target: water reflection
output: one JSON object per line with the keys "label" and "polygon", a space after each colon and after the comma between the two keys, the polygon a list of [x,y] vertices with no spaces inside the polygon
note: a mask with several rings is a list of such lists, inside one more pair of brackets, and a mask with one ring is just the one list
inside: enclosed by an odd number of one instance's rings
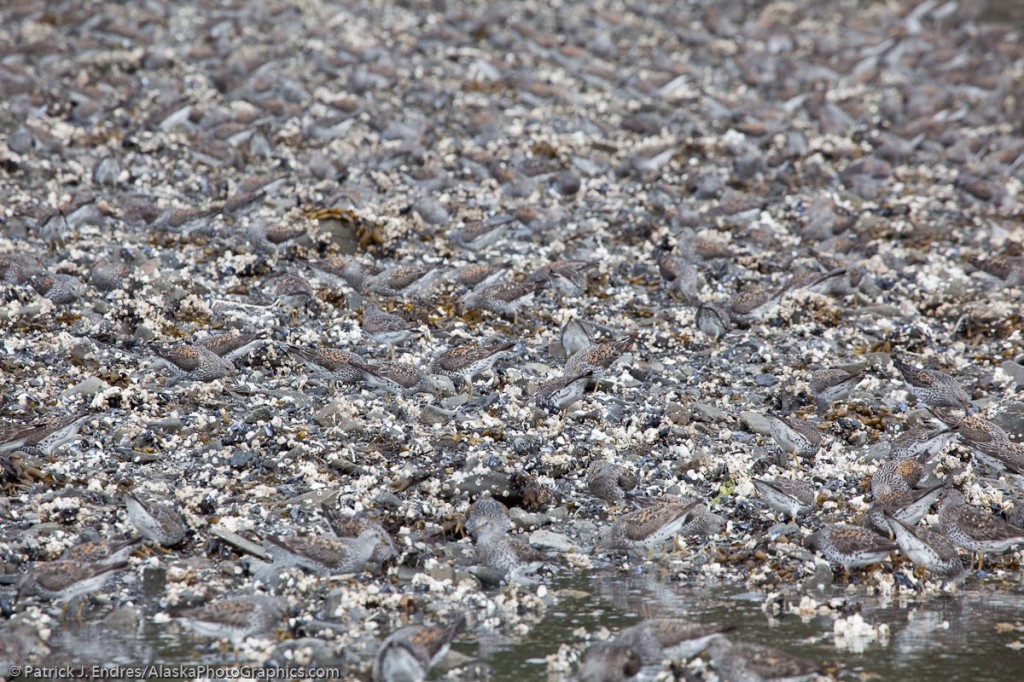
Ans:
{"label": "water reflection", "polygon": [[[862,653],[837,649],[833,635],[833,615],[802,616],[786,613],[788,605],[799,603],[800,594],[772,598],[783,606],[781,614],[769,616],[768,595],[723,585],[697,587],[661,580],[656,575],[625,575],[613,572],[565,577],[550,590],[561,595],[542,622],[522,640],[502,642],[496,639],[478,649],[469,641],[457,647],[461,652],[477,657],[490,671],[495,681],[545,678],[545,656],[556,653],[563,642],[583,648],[578,629],[593,633],[605,627],[614,633],[646,617],[680,617],[699,622],[737,625],[737,638],[774,646],[803,657],[837,667],[840,679],[921,680],[1020,680],[1024,656],[1013,646],[1020,636],[1007,625],[1018,622],[1024,610],[1024,595],[1017,592],[995,592],[979,584],[953,595],[940,595],[922,601],[885,599],[836,589],[831,595],[815,597],[819,602],[834,598],[840,617],[849,618],[858,612],[868,626],[889,625],[889,634],[867,644]],[[567,680],[569,676],[558,673],[547,676],[551,680]]]}

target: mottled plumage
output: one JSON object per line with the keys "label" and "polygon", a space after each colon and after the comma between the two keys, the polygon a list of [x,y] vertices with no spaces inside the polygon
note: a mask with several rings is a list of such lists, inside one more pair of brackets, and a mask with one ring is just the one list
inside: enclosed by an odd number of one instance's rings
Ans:
{"label": "mottled plumage", "polygon": [[699,501],[683,502],[668,497],[655,504],[620,516],[610,528],[606,529],[603,544],[612,549],[646,549],[653,550],[658,548],[667,541],[685,532],[687,526],[695,522],[696,511],[701,504]]}
{"label": "mottled plumage", "polygon": [[57,305],[66,305],[74,302],[85,292],[85,286],[77,277],[67,274],[41,274],[33,276],[30,280],[30,284],[38,293]]}
{"label": "mottled plumage", "polygon": [[34,450],[46,455],[52,454],[54,450],[74,439],[84,421],[89,417],[90,413],[83,411],[65,415],[52,415],[37,420],[31,424],[7,423],[0,425],[0,453],[6,453],[21,449],[30,451]]}
{"label": "mottled plumage", "polygon": [[772,412],[769,416],[770,434],[783,451],[787,453],[794,453],[798,456],[806,458],[813,457],[821,447],[822,439],[821,433],[814,425],[807,421],[791,415],[786,417]]}
{"label": "mottled plumage", "polygon": [[732,629],[720,627],[713,624],[699,624],[676,619],[648,619],[621,631],[614,640],[614,645],[629,647],[639,655],[644,665],[659,665],[664,658],[685,659],[695,656],[705,649],[708,643],[714,638]]}
{"label": "mottled plumage", "polygon": [[373,364],[352,360],[350,365],[362,372],[364,381],[373,388],[385,390],[394,393],[425,393],[438,394],[440,390],[436,383],[414,366],[407,363],[397,362],[388,362]]}
{"label": "mottled plumage", "polygon": [[497,360],[514,348],[516,344],[512,342],[497,341],[487,344],[467,343],[445,351],[434,359],[431,369],[434,373],[460,379],[472,387],[472,379],[479,374],[490,369]]}
{"label": "mottled plumage", "polygon": [[237,647],[248,637],[265,633],[283,621],[286,609],[283,599],[261,594],[248,594],[212,602],[197,608],[186,609],[175,614],[177,619],[201,635],[212,638],[229,640]]}
{"label": "mottled plumage", "polygon": [[356,354],[332,348],[322,347],[305,348],[293,345],[288,345],[288,352],[299,358],[307,367],[320,376],[330,381],[349,384],[360,382],[363,378],[363,372],[351,364],[351,362],[362,362],[363,358]]}
{"label": "mottled plumage", "polygon": [[741,325],[749,325],[761,320],[777,305],[780,298],[785,292],[785,288],[775,288],[756,286],[734,295],[728,302],[728,312],[732,322]]}
{"label": "mottled plumage", "polygon": [[701,333],[715,341],[722,339],[728,332],[732,326],[731,318],[727,312],[717,306],[710,304],[703,303],[698,306],[695,316],[696,326]]}
{"label": "mottled plumage", "polygon": [[896,546],[893,542],[866,528],[841,524],[825,526],[807,538],[807,545],[821,554],[831,563],[839,565],[847,572],[854,568],[871,565],[883,561]]}
{"label": "mottled plumage", "polygon": [[873,505],[869,508],[865,518],[872,527],[885,534],[891,535],[895,532],[891,526],[890,519],[897,519],[911,526],[915,525],[921,520],[941,494],[944,488],[943,484],[938,484],[929,488],[904,492],[893,492],[883,496],[877,496]]}
{"label": "mottled plumage", "polygon": [[551,380],[542,385],[538,390],[535,397],[538,404],[556,410],[565,410],[582,397],[586,390],[587,385],[594,375],[592,369],[578,374],[559,377]]}
{"label": "mottled plumage", "polygon": [[243,333],[237,334],[227,333],[204,338],[199,343],[227,361],[233,361],[247,354],[263,341],[264,333]]}
{"label": "mottled plumage", "polygon": [[915,565],[937,576],[958,581],[965,575],[965,570],[955,545],[945,536],[922,527],[915,527],[897,519],[891,519],[890,524],[901,552]]}
{"label": "mottled plumage", "polygon": [[170,385],[183,378],[206,382],[224,378],[233,372],[235,368],[232,362],[220,356],[202,344],[187,344],[183,343],[168,347],[155,347],[155,351],[162,360],[162,364],[174,373]]}
{"label": "mottled plumage", "polygon": [[437,626],[415,625],[405,627],[393,633],[384,640],[376,654],[372,672],[373,682],[422,682],[431,668],[441,661],[448,652],[452,640],[466,628],[465,616],[461,616],[449,626]]}
{"label": "mottled plumage", "polygon": [[475,287],[480,286],[485,288],[497,282],[507,276],[509,272],[506,265],[499,263],[478,263],[459,268],[456,272],[456,279],[458,283],[468,287]]}
{"label": "mottled plumage", "polygon": [[282,223],[276,223],[270,226],[261,220],[254,220],[249,225],[246,231],[246,239],[256,251],[266,253],[274,253],[284,250],[293,243],[306,235],[307,230],[305,225],[290,225]]}
{"label": "mottled plumage", "polygon": [[178,545],[185,539],[188,532],[188,527],[174,503],[168,500],[145,500],[133,494],[129,494],[124,497],[129,518],[138,532],[145,538],[164,547],[172,547]]}
{"label": "mottled plumage", "polygon": [[1024,543],[1024,529],[1015,527],[983,510],[966,505],[960,491],[950,490],[945,495],[939,510],[939,526],[941,533],[950,539],[956,545],[979,555],[978,568],[982,568],[985,554],[1001,554],[1018,545]]}
{"label": "mottled plumage", "polygon": [[270,536],[266,538],[265,548],[273,558],[275,566],[285,567],[296,566],[321,575],[352,573],[356,572],[371,559],[378,545],[387,535],[382,536],[380,526],[365,528],[356,538],[331,538],[317,535],[301,536]]}
{"label": "mottled plumage", "polygon": [[48,601],[66,601],[101,589],[114,571],[119,570],[125,566],[125,562],[107,563],[90,563],[74,560],[64,561],[38,562],[19,578],[17,585],[18,594],[22,597],[35,596]]}
{"label": "mottled plumage", "polygon": [[683,303],[691,305],[695,304],[699,301],[700,275],[696,265],[690,257],[659,247],[656,256],[659,272],[669,293],[674,296],[678,296]]}
{"label": "mottled plumage", "polygon": [[374,564],[379,564],[399,556],[399,550],[393,539],[380,524],[364,516],[346,517],[341,515],[334,509],[325,505],[323,509],[324,515],[336,536],[345,539],[353,540],[368,530],[376,533],[378,540],[368,561]]}
{"label": "mottled plumage", "polygon": [[595,263],[576,261],[556,261],[543,266],[529,276],[529,281],[544,283],[550,285],[552,289],[559,291],[568,296],[579,296],[586,292],[588,282],[586,272],[597,265]]}
{"label": "mottled plumage", "polygon": [[567,359],[564,371],[564,376],[573,376],[590,371],[597,375],[610,368],[612,364],[631,348],[634,340],[631,336],[616,341],[596,344],[575,353]]}
{"label": "mottled plumage", "polygon": [[414,327],[405,319],[397,315],[384,311],[368,300],[363,310],[362,329],[365,334],[379,343],[392,347],[402,343],[412,336]]}
{"label": "mottled plumage", "polygon": [[457,246],[475,252],[488,248],[494,245],[507,234],[509,226],[515,219],[508,215],[501,215],[482,220],[472,221],[466,224],[460,229],[449,234],[450,240]]}
{"label": "mottled plumage", "polygon": [[487,286],[478,285],[462,297],[462,303],[464,307],[470,309],[477,308],[503,315],[517,317],[519,310],[530,301],[535,293],[541,288],[542,284],[538,282],[530,282],[501,281]]}
{"label": "mottled plumage", "polygon": [[638,480],[635,474],[627,471],[619,464],[605,460],[594,460],[588,469],[586,478],[588,489],[592,495],[608,502],[613,502],[622,498],[637,486]]}
{"label": "mottled plumage", "polygon": [[767,646],[741,642],[733,642],[724,637],[716,637],[708,647],[708,652],[712,659],[715,671],[722,682],[805,682],[816,678],[822,670],[820,665]]}
{"label": "mottled plumage", "polygon": [[904,379],[909,389],[918,399],[923,404],[930,407],[950,407],[966,409],[969,405],[970,398],[954,377],[940,371],[920,368],[909,365],[894,356],[893,364]]}
{"label": "mottled plumage", "polygon": [[520,579],[523,574],[540,566],[545,558],[542,554],[525,543],[507,534],[512,525],[504,505],[492,498],[480,498],[472,507],[465,528],[474,537],[476,544],[476,565],[495,570],[503,576],[510,576],[512,580]]}
{"label": "mottled plumage", "polygon": [[817,410],[821,414],[827,411],[833,402],[847,399],[855,387],[863,378],[863,372],[852,373],[842,368],[828,368],[814,372],[809,385],[812,393],[815,397]]}
{"label": "mottled plumage", "polygon": [[872,495],[876,500],[887,497],[893,494],[899,494],[908,492],[917,485],[923,476],[924,468],[922,463],[916,459],[908,459],[899,461],[889,460],[881,463],[871,477],[871,489]]}
{"label": "mottled plumage", "polygon": [[295,273],[285,273],[274,282],[273,293],[276,303],[292,308],[302,308],[314,297],[315,293],[310,283],[303,277]]}
{"label": "mottled plumage", "polygon": [[106,539],[85,541],[68,548],[61,556],[61,561],[71,561],[85,563],[93,563],[99,566],[123,565],[141,541],[141,537],[137,537],[124,540],[114,540]]}
{"label": "mottled plumage", "polygon": [[440,269],[421,265],[398,265],[387,269],[377,274],[367,277],[364,281],[364,287],[367,292],[393,297],[404,297],[412,295],[419,297],[426,295],[440,279],[444,272]]}
{"label": "mottled plumage", "polygon": [[948,443],[956,437],[955,429],[948,428],[939,430],[913,429],[903,432],[891,440],[889,456],[890,460],[898,461],[923,457],[925,461],[939,452]]}
{"label": "mottled plumage", "polygon": [[753,477],[752,482],[760,497],[768,506],[794,520],[798,517],[813,510],[816,499],[816,494],[811,484],[802,481],[780,478],[768,480]]}
{"label": "mottled plumage", "polygon": [[347,286],[357,291],[363,290],[366,277],[376,274],[368,269],[365,265],[354,259],[333,256],[325,260],[312,260],[308,262],[309,267],[313,270],[316,277],[328,284],[336,288]]}

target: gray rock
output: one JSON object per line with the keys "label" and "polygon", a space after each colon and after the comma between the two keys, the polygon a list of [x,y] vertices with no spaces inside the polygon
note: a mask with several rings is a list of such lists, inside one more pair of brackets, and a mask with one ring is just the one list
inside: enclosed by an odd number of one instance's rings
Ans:
{"label": "gray rock", "polygon": [[459,489],[472,497],[480,495],[484,492],[499,493],[509,490],[510,486],[510,478],[508,474],[496,471],[490,471],[480,475],[471,476],[457,485]]}
{"label": "gray rock", "polygon": [[92,396],[109,388],[109,384],[97,377],[88,377],[74,386],[64,391],[61,396],[66,398],[75,395]]}
{"label": "gray rock", "polygon": [[455,414],[454,410],[446,410],[434,405],[427,405],[421,410],[419,419],[421,423],[428,425],[436,425],[443,424],[449,421]]}
{"label": "gray rock", "polygon": [[748,430],[759,434],[766,435],[770,435],[770,426],[769,421],[765,415],[751,411],[744,411],[739,416],[740,421]]}
{"label": "gray rock", "polygon": [[990,419],[1016,439],[1024,438],[1024,403],[1018,402],[1006,403],[1004,410],[994,416]]}
{"label": "gray rock", "polygon": [[1024,366],[1010,360],[1006,360],[999,366],[1003,371],[1012,377],[1018,386],[1024,386]]}
{"label": "gray rock", "polygon": [[567,536],[545,529],[540,529],[530,534],[529,539],[529,543],[534,546],[544,548],[548,548],[560,552],[568,552],[574,550],[575,546]]}
{"label": "gray rock", "polygon": [[716,406],[704,403],[697,403],[693,405],[693,410],[700,415],[707,421],[724,421],[728,419],[728,414],[723,410]]}

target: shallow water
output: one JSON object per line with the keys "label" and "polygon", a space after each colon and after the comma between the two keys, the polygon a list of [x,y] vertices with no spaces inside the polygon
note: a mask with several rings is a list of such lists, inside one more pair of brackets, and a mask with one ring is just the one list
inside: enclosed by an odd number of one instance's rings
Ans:
{"label": "shallow water", "polygon": [[[769,595],[726,585],[690,585],[649,574],[632,574],[616,571],[591,571],[554,577],[547,585],[550,604],[542,620],[522,639],[479,633],[464,634],[452,649],[472,659],[471,666],[496,682],[526,680],[567,680],[570,675],[549,671],[547,656],[557,653],[563,642],[581,652],[587,645],[578,637],[582,630],[593,635],[606,627],[612,634],[645,618],[672,617],[736,627],[733,637],[770,645],[823,664],[840,679],[1020,681],[1024,655],[1016,646],[1023,636],[1011,626],[1020,626],[1024,609],[1024,591],[1019,586],[970,580],[960,592],[922,597],[908,590],[890,598],[867,595],[862,587],[844,588],[838,584],[813,598],[837,607],[832,614],[807,617],[789,613],[788,605],[800,601],[799,593],[772,596],[771,603],[782,605],[781,614],[771,618],[764,607]],[[72,661],[74,665],[205,664],[214,666],[234,660],[215,643],[172,624],[149,623],[137,630],[90,624],[64,628],[51,639],[48,665]],[[888,636],[874,641],[845,640],[832,634],[835,616],[848,617],[857,612],[871,626],[888,625]],[[658,669],[644,669],[639,679],[652,679]],[[694,663],[692,673],[698,675],[701,663]],[[444,677],[436,671],[432,679]]]}
{"label": "shallow water", "polygon": [[1022,639],[1019,632],[997,632],[997,624],[1020,623],[1024,608],[1024,595],[1018,585],[1009,590],[975,582],[957,593],[918,599],[912,594],[902,594],[896,599],[882,599],[859,591],[847,592],[837,585],[828,596],[843,599],[847,614],[858,610],[868,624],[890,626],[888,639],[867,643],[862,651],[851,650],[848,643],[833,636],[833,617],[785,615],[770,619],[762,607],[767,595],[731,587],[699,587],[663,581],[651,576],[631,576],[615,573],[589,576],[577,575],[561,580],[552,592],[560,588],[589,593],[586,597],[562,600],[524,640],[502,646],[492,642],[483,654],[474,643],[461,643],[454,648],[465,654],[483,658],[494,669],[494,680],[569,679],[559,674],[547,675],[545,655],[556,653],[561,642],[574,642],[573,631],[581,627],[592,634],[604,626],[614,633],[646,617],[676,617],[737,627],[734,637],[771,645],[808,659],[819,661],[838,671],[838,679],[921,680],[1021,680],[1024,654],[1010,646]]}

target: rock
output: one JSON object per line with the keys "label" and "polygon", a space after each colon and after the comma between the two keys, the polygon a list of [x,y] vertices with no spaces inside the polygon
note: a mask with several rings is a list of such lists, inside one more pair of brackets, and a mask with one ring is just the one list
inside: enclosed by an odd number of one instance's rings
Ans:
{"label": "rock", "polygon": [[336,400],[329,403],[317,411],[313,415],[313,420],[322,427],[326,428],[339,425],[343,421],[349,420],[355,416],[351,404],[346,401],[338,401]]}
{"label": "rock", "polygon": [[711,421],[716,422],[728,420],[728,414],[723,410],[716,406],[704,403],[695,403],[692,409],[707,421]]}
{"label": "rock", "polygon": [[163,595],[167,582],[167,570],[165,566],[161,565],[148,565],[143,567],[142,574],[142,592],[153,599]]}
{"label": "rock", "polygon": [[670,422],[677,425],[684,426],[688,425],[691,420],[691,413],[682,405],[678,403],[672,402],[666,406],[666,416]]}
{"label": "rock", "polygon": [[[457,489],[473,497],[477,496],[485,492],[489,492],[493,494],[505,494],[512,488],[509,474],[499,471],[491,470],[483,473],[471,473],[467,478],[456,485]],[[474,469],[477,464],[467,461],[467,468]]]}
{"label": "rock", "polygon": [[763,435],[770,435],[770,424],[768,419],[765,415],[751,411],[743,411],[739,416],[740,421],[749,431]]}
{"label": "rock", "polygon": [[564,553],[575,550],[575,546],[569,538],[561,533],[557,533],[547,529],[540,529],[531,533],[529,537],[529,543],[535,547],[546,548]]}
{"label": "rock", "polygon": [[1024,367],[1016,362],[1010,360],[1006,360],[999,366],[1004,372],[1013,378],[1017,386],[1024,386]]}
{"label": "rock", "polygon": [[97,377],[89,377],[63,392],[60,396],[65,398],[76,395],[92,396],[109,388],[109,384]]}
{"label": "rock", "polygon": [[455,414],[454,410],[446,410],[433,405],[426,405],[420,412],[419,420],[422,424],[431,425],[436,425],[443,424],[449,421]]}
{"label": "rock", "polygon": [[1013,438],[1018,440],[1024,437],[1024,403],[1018,402],[1012,402],[1005,405],[1004,409],[992,417],[991,421],[1002,428],[1010,434]]}

